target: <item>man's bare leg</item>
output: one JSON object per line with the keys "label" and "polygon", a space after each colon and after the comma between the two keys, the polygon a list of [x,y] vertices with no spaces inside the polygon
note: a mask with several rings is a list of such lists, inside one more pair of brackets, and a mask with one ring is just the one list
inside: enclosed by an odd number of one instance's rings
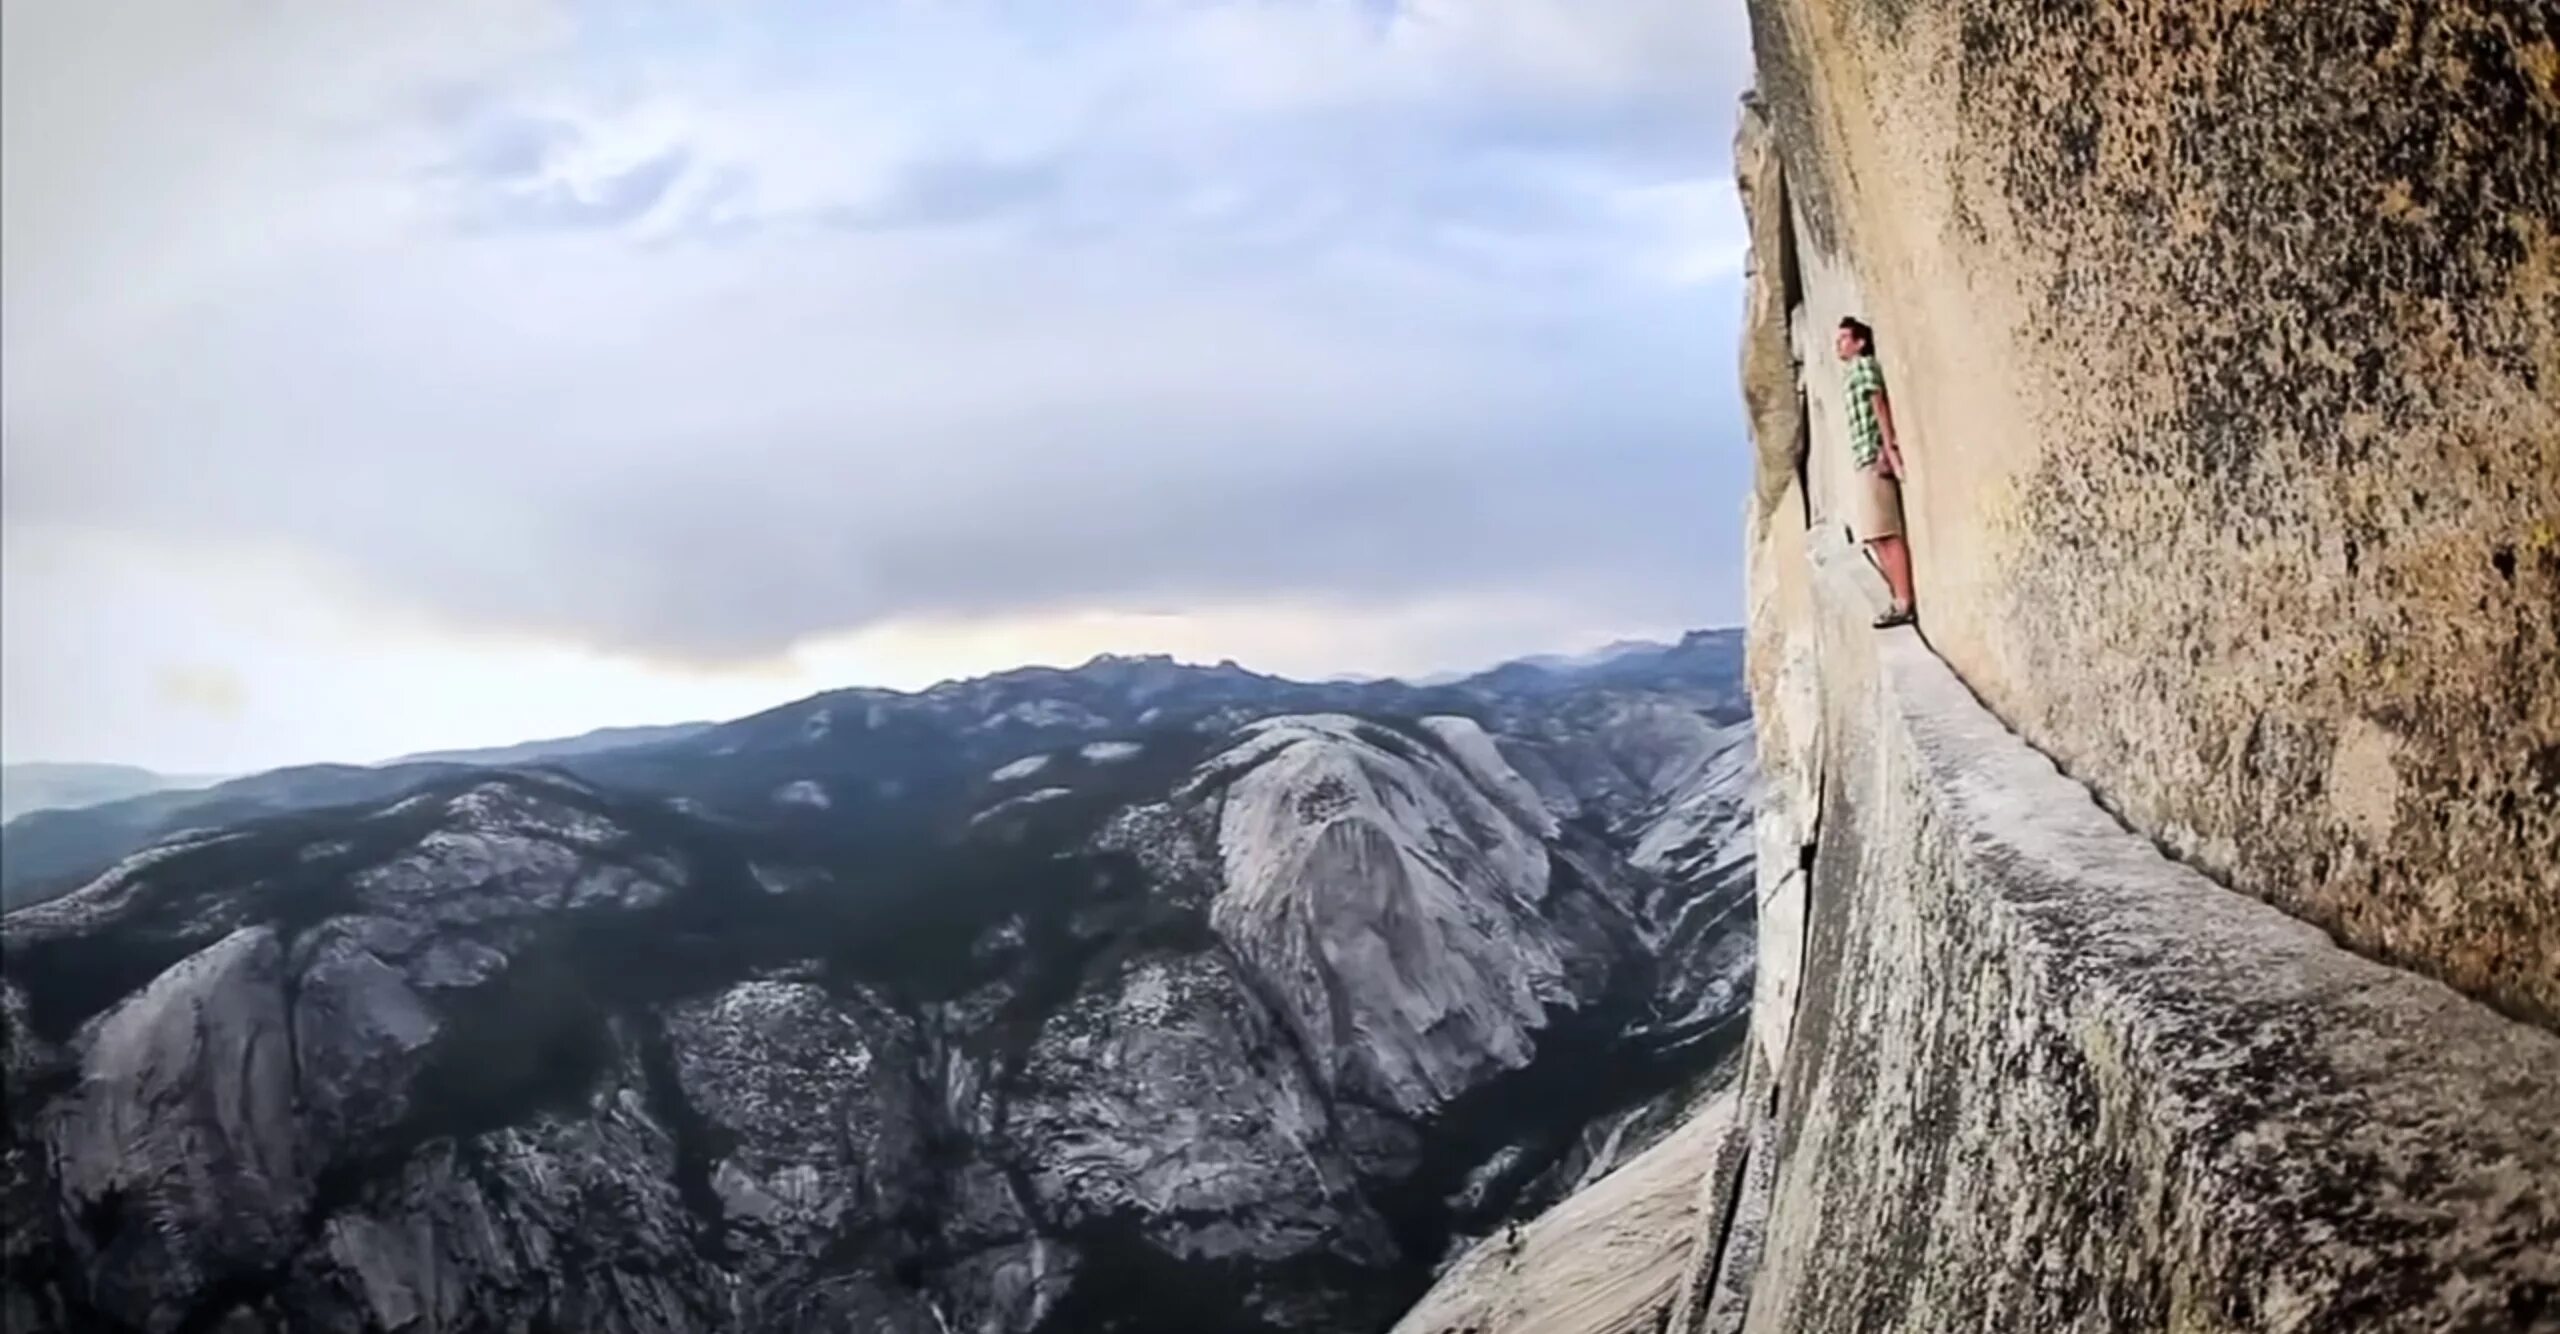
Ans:
{"label": "man's bare leg", "polygon": [[1914,608],[1914,599],[1909,550],[1902,536],[1892,535],[1873,539],[1869,545],[1889,587],[1895,612],[1907,613]]}

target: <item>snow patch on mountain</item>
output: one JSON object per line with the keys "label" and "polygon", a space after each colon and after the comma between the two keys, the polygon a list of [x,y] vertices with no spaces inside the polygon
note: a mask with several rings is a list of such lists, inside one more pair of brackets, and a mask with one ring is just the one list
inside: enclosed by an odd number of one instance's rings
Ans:
{"label": "snow patch on mountain", "polygon": [[1034,754],[1017,759],[994,770],[989,776],[990,781],[1000,783],[1020,780],[1039,773],[1051,761],[1047,754]]}
{"label": "snow patch on mountain", "polygon": [[813,780],[798,780],[783,785],[775,790],[773,799],[780,804],[802,806],[817,809],[827,809],[832,805],[832,801],[825,789]]}
{"label": "snow patch on mountain", "polygon": [[1070,795],[1070,788],[1052,786],[1038,789],[1009,799],[980,812],[972,817],[971,824],[979,824],[1062,798]]}

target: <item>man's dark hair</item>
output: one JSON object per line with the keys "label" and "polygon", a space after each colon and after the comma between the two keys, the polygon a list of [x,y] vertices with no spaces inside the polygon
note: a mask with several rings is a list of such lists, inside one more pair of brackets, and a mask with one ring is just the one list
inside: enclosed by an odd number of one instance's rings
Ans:
{"label": "man's dark hair", "polygon": [[1862,349],[1871,354],[1875,349],[1875,341],[1872,329],[1864,322],[1854,317],[1844,317],[1840,322],[1839,327],[1852,333],[1858,340]]}

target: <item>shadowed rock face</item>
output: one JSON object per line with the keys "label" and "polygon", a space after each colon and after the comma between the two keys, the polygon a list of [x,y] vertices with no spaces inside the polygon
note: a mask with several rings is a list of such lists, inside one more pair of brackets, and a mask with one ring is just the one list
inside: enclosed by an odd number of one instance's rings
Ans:
{"label": "shadowed rock face", "polygon": [[[2560,1020],[2560,11],[2538,4],[2267,5],[2230,0],[2143,7],[1994,0],[1753,0],[1762,92],[1797,222],[1791,261],[1760,235],[1763,268],[1800,268],[1808,379],[1836,380],[1827,331],[1846,312],[1874,322],[1913,474],[1907,496],[1928,640],[2000,716],[2180,857],[2378,957],[2418,969],[2546,1027]],[[1829,517],[1831,446],[1817,435],[1810,477],[1818,522]],[[1763,454],[1790,451],[1755,388]]]}
{"label": "shadowed rock face", "polygon": [[164,972],[142,991],[83,1028],[74,1043],[82,1053],[80,1086],[48,1118],[45,1141],[64,1212],[91,1223],[79,1231],[78,1262],[102,1275],[97,1304],[104,1314],[144,1327],[161,1327],[199,1291],[230,1273],[272,1265],[292,1250],[314,1173],[294,1125],[294,1062],[285,992],[284,951],[274,930],[261,926],[236,931]]}
{"label": "shadowed rock face", "polygon": [[[82,889],[6,917],[0,1039],[9,1093],[0,1171],[8,1212],[0,1313],[13,1328],[1072,1331],[1383,1329],[1452,1246],[1641,1146],[1627,1127],[1733,1047],[1749,982],[1748,729],[1677,681],[1647,690],[1616,660],[1606,686],[1486,694],[1477,716],[1275,716],[1237,730],[1216,722],[1091,740],[1109,690],[1068,709],[997,695],[988,708],[1045,719],[1007,745],[967,715],[946,753],[905,732],[916,767],[892,794],[871,748],[830,769],[813,714],[706,761],[698,798],[530,772],[447,777],[393,800],[209,832],[137,854]],[[769,801],[786,764],[833,805]]]}

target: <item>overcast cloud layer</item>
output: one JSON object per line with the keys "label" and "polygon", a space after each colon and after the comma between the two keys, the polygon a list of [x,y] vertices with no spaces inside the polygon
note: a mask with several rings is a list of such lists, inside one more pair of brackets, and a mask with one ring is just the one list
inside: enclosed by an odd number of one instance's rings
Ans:
{"label": "overcast cloud layer", "polygon": [[[170,680],[210,672],[241,694],[275,693],[258,662],[288,657],[236,617],[182,631],[141,602],[337,602],[464,653],[560,652],[798,688],[811,644],[929,627],[1025,628],[1077,617],[1190,618],[1184,645],[1266,609],[1300,641],[1343,635],[1338,670],[1416,668],[1546,634],[1654,631],[1736,617],[1742,453],[1731,356],[1741,246],[1726,157],[1733,102],[1749,66],[1738,3],[1632,0],[557,5],[528,0],[358,6],[330,0],[6,0],[4,98],[6,477],[9,757],[141,757],[152,708],[222,712]],[[309,717],[290,754],[407,740]],[[490,708],[508,727],[646,720]],[[151,697],[118,699],[110,659]],[[1396,638],[1392,663],[1347,641]]]}

